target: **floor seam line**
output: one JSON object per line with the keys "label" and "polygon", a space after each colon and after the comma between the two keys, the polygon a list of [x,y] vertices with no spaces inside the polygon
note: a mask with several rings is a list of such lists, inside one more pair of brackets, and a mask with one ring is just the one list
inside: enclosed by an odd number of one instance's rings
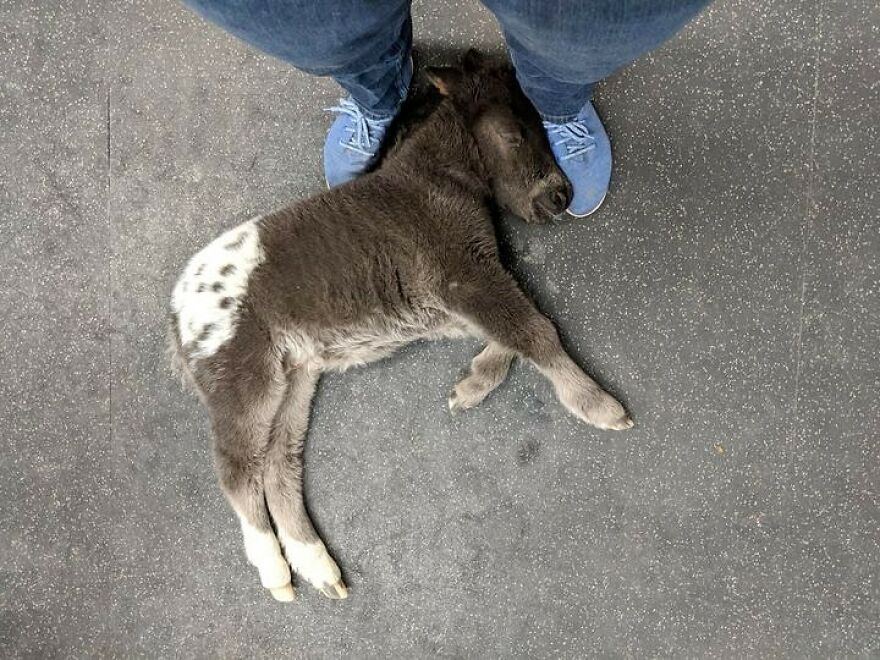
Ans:
{"label": "floor seam line", "polygon": [[111,86],[108,79],[106,94],[106,152],[107,166],[106,189],[107,200],[106,204],[107,240],[107,307],[108,337],[107,341],[108,359],[108,389],[109,429],[110,443],[112,447],[113,423],[113,360],[112,341],[113,333],[112,300],[112,227],[111,204],[112,179],[111,140]]}
{"label": "floor seam line", "polygon": [[794,391],[793,424],[796,428],[799,409],[800,383],[801,378],[804,318],[807,279],[806,272],[807,247],[812,231],[814,196],[814,187],[816,172],[816,159],[815,150],[817,113],[819,94],[819,70],[823,47],[822,38],[822,17],[824,13],[825,1],[819,3],[816,13],[816,22],[815,37],[816,43],[813,67],[813,92],[812,96],[807,160],[808,170],[804,224],[802,228],[802,242],[799,260],[801,286],[800,291],[800,301],[796,339],[796,365]]}

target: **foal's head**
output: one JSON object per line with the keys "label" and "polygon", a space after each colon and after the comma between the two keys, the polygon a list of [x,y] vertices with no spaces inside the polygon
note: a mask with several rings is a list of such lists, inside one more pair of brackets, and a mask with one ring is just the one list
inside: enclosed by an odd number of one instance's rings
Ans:
{"label": "foal's head", "polygon": [[428,77],[437,89],[450,100],[464,118],[478,146],[481,160],[489,177],[494,197],[501,207],[530,222],[546,222],[566,209],[571,199],[571,186],[554,159],[539,115],[521,90],[511,67],[493,62],[471,49],[464,57],[460,67],[436,67],[428,69]]}

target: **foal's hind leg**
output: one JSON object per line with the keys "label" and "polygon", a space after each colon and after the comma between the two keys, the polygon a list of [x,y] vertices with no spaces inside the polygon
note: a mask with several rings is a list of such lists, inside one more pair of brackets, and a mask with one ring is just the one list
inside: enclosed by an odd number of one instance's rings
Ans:
{"label": "foal's hind leg", "polygon": [[303,368],[295,368],[289,373],[287,393],[275,420],[271,444],[264,473],[267,503],[278,530],[278,535],[292,568],[329,598],[337,599],[346,598],[348,593],[339,569],[314,529],[305,506],[302,489],[303,464],[302,459],[304,440],[307,431],[310,405],[320,375]]}
{"label": "foal's hind leg", "polygon": [[494,341],[490,341],[483,350],[472,360],[469,374],[456,385],[448,401],[449,407],[452,412],[468,409],[474,407],[483,401],[506,377],[513,359],[516,353]]}
{"label": "foal's hind leg", "polygon": [[284,393],[284,383],[278,381],[269,367],[265,372],[251,362],[246,373],[240,373],[236,380],[219,380],[206,397],[211,412],[214,431],[216,467],[221,487],[240,520],[247,559],[258,569],[262,585],[278,600],[288,601],[294,598],[289,568],[272,527],[265,501],[263,473],[272,422]]}

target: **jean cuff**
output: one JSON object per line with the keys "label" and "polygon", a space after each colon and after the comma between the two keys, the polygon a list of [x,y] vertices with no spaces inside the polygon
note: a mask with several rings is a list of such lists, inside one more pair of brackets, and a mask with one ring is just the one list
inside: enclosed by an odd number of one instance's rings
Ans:
{"label": "jean cuff", "polygon": [[562,124],[567,123],[574,120],[579,113],[576,113],[568,115],[550,115],[539,112],[540,118],[544,121],[556,124]]}
{"label": "jean cuff", "polygon": [[[411,54],[407,51],[405,59],[399,60],[397,64],[393,83],[382,104],[379,108],[369,108],[358,102],[362,113],[369,119],[384,119],[397,113],[408,94],[413,75],[413,69],[411,63]],[[391,101],[390,107],[383,107]]]}

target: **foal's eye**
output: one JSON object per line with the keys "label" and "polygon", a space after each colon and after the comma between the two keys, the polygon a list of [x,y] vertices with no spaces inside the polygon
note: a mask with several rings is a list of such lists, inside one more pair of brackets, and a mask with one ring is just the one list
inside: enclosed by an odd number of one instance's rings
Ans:
{"label": "foal's eye", "polygon": [[525,140],[522,128],[514,116],[509,116],[505,113],[496,113],[490,112],[481,117],[478,123],[478,130],[493,141],[501,150],[508,150],[521,146]]}
{"label": "foal's eye", "polygon": [[524,138],[521,130],[517,128],[506,128],[498,132],[499,136],[506,146],[513,148],[521,146]]}

